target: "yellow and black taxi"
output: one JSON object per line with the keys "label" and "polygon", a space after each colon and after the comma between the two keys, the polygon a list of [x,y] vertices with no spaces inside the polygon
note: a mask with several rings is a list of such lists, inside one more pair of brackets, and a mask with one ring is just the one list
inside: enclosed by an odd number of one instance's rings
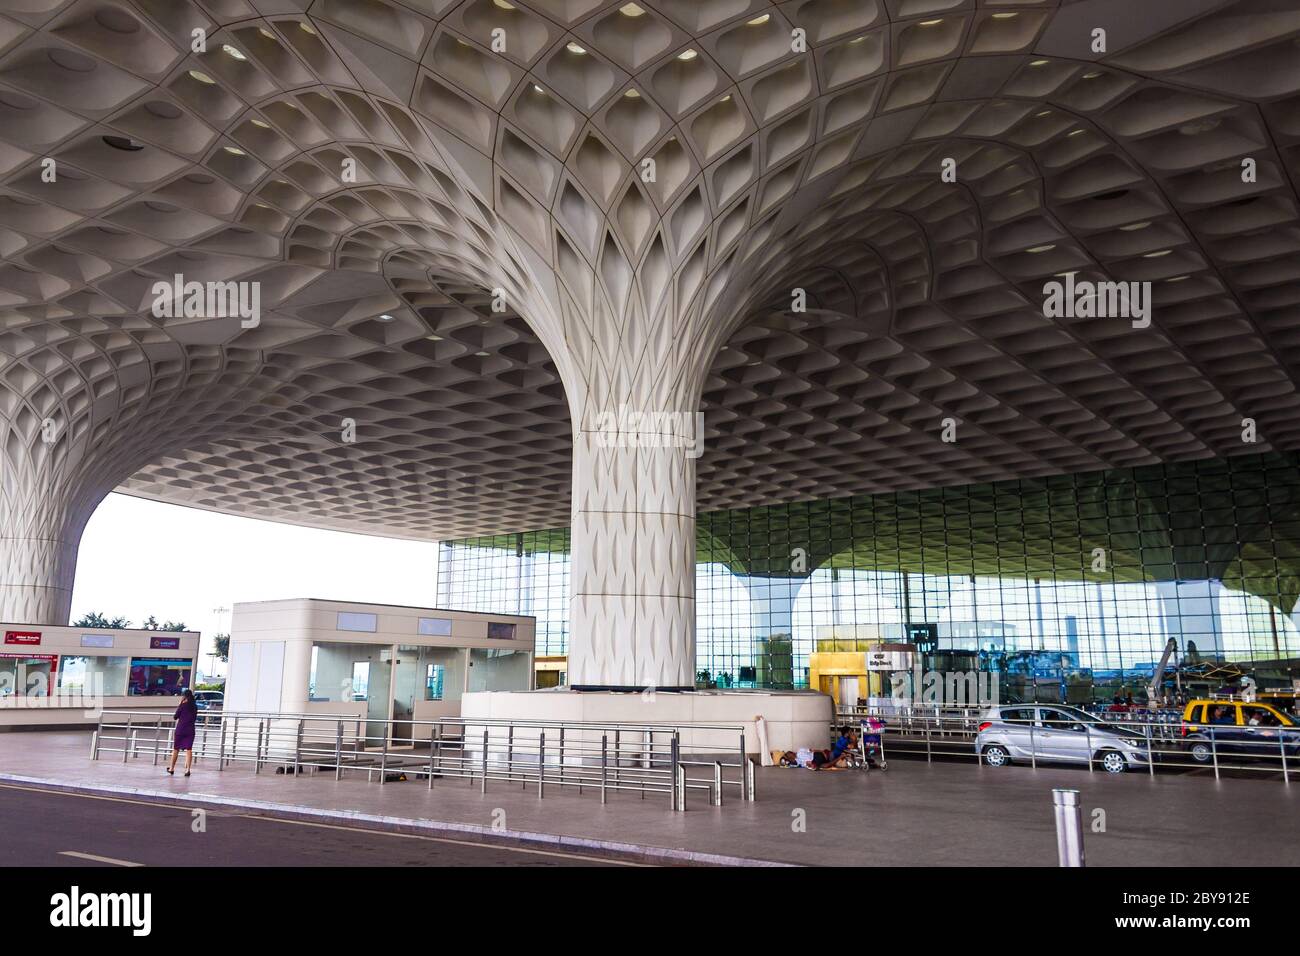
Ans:
{"label": "yellow and black taxi", "polygon": [[1300,721],[1269,703],[1218,699],[1197,699],[1187,703],[1183,714],[1181,733],[1191,755],[1198,762],[1210,764],[1218,754],[1280,759],[1284,756],[1288,759],[1300,758]]}

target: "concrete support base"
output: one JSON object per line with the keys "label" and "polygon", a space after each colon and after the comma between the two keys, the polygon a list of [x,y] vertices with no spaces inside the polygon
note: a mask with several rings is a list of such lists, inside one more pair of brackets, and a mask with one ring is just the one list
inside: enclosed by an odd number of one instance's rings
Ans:
{"label": "concrete support base", "polygon": [[[831,697],[811,691],[708,691],[636,693],[582,692],[565,689],[524,692],[470,692],[462,697],[461,716],[467,719],[481,718],[592,723],[621,723],[657,725],[704,724],[744,728],[747,754],[759,755],[759,742],[754,720],[760,715],[766,720],[769,749],[796,750],[801,747],[826,748],[829,744],[828,734],[833,715]],[[700,730],[682,732],[683,753],[726,753],[736,747],[737,737],[734,732]]]}

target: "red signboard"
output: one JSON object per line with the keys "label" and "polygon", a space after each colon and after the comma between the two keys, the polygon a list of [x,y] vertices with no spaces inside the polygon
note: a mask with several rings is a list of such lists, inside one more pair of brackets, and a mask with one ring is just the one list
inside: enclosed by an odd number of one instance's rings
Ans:
{"label": "red signboard", "polygon": [[19,631],[6,631],[4,642],[7,645],[39,645],[41,642],[41,632]]}

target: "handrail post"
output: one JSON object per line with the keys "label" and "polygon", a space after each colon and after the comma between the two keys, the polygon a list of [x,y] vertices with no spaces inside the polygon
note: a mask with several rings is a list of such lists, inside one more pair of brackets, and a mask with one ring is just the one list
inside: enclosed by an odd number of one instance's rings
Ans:
{"label": "handrail post", "polygon": [[[512,720],[508,725],[507,729],[506,756],[506,763],[507,779],[513,779],[513,747],[514,725]],[[521,790],[527,787],[526,774],[521,774]]]}
{"label": "handrail post", "polygon": [[[564,768],[565,760],[564,756],[565,746],[565,726],[561,725],[559,731],[558,764],[559,781],[563,786],[564,778]],[[580,780],[579,782],[579,793],[581,793]]]}
{"label": "handrail post", "polygon": [[386,777],[386,764],[391,733],[393,728],[385,721],[384,730],[384,738],[381,757],[380,776],[380,786],[384,785]]}
{"label": "handrail post", "polygon": [[218,771],[224,771],[226,763],[225,753],[224,749],[226,728],[226,721],[224,713],[221,720],[221,728],[219,738],[218,767]]}
{"label": "handrail post", "polygon": [[486,793],[488,765],[489,730],[486,726],[483,733],[482,773],[481,788],[481,793]]}
{"label": "handrail post", "polygon": [[928,719],[923,724],[925,730],[927,763],[932,763],[932,746],[930,729],[930,725]]}
{"label": "handrail post", "polygon": [[614,741],[614,778],[616,787],[620,784],[620,744],[621,732],[619,728],[615,728]]}
{"label": "handrail post", "polygon": [[99,742],[103,727],[104,712],[101,709],[96,728],[92,733],[91,748],[91,761],[98,760],[99,752]]}
{"label": "handrail post", "polygon": [[125,731],[123,753],[123,763],[126,764],[131,750],[132,724],[132,715],[128,713]]}
{"label": "handrail post", "polygon": [[153,766],[157,767],[158,755],[158,748],[159,738],[161,731],[162,719],[160,716],[155,723],[155,727],[153,753]]}
{"label": "handrail post", "polygon": [[1285,744],[1286,740],[1284,731],[1279,728],[1279,744],[1281,753],[1282,771],[1285,783],[1289,785],[1289,774],[1286,750]]}
{"label": "handrail post", "polygon": [[744,771],[747,781],[747,798],[749,802],[754,802],[756,798],[755,781],[756,783],[756,760],[747,758]]}
{"label": "handrail post", "polygon": [[263,739],[265,731],[265,718],[259,718],[258,723],[258,732],[255,746],[254,763],[255,774],[260,773]]}
{"label": "handrail post", "polygon": [[1084,725],[1087,749],[1088,767],[1090,773],[1095,772],[1089,725],[1086,721]]}
{"label": "handrail post", "polygon": [[1036,770],[1036,751],[1035,728],[1037,716],[1030,722],[1030,737],[1031,767]]}
{"label": "handrail post", "polygon": [[601,777],[600,775],[601,786],[600,791],[602,804],[607,803],[607,795],[606,791],[607,783],[607,760],[608,738],[607,733],[602,733],[601,744]]}
{"label": "handrail post", "polygon": [[543,799],[544,793],[545,757],[545,731],[544,728],[540,730],[539,739],[538,764],[539,771],[538,788],[538,797]]}
{"label": "handrail post", "polygon": [[335,761],[336,781],[341,779],[342,761],[341,762],[343,733],[343,720],[338,720],[336,730],[336,748]]}
{"label": "handrail post", "polygon": [[722,765],[720,761],[714,761],[714,767],[713,794],[714,798],[713,803],[714,806],[722,806],[723,802],[722,785]]}
{"label": "handrail post", "polygon": [[676,811],[685,811],[686,781],[686,771],[685,767],[679,764],[676,768],[675,791],[676,789]]}
{"label": "handrail post", "polygon": [[1147,756],[1149,772],[1149,776],[1154,777],[1154,772],[1153,740],[1156,729],[1154,725],[1149,725],[1147,729]]}
{"label": "handrail post", "polygon": [[1077,790],[1057,788],[1052,790],[1058,849],[1058,865],[1062,867],[1085,867],[1082,825],[1082,813]]}
{"label": "handrail post", "polygon": [[748,800],[747,791],[747,776],[745,769],[747,758],[744,730],[742,726],[739,736],[740,776],[740,798],[742,803]]}
{"label": "handrail post", "polygon": [[[1212,757],[1216,781],[1220,778],[1219,765],[1217,755],[1217,737],[1215,728],[1211,725],[1210,729]],[[1209,709],[1207,704],[1206,710]]]}
{"label": "handrail post", "polygon": [[297,722],[295,740],[294,767],[294,773],[295,777],[300,773],[300,760],[304,727],[304,720],[300,717]]}

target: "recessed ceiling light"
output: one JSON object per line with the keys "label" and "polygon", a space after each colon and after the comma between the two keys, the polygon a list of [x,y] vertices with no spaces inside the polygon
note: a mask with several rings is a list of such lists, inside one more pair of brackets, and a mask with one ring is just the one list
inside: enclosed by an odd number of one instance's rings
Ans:
{"label": "recessed ceiling light", "polygon": [[544,94],[544,89],[538,84],[534,83],[533,88],[536,92],[540,94]]}
{"label": "recessed ceiling light", "polygon": [[1005,20],[1014,18],[1018,16],[1018,12],[1003,12],[999,13],[994,13],[992,16],[993,19]]}
{"label": "recessed ceiling light", "polygon": [[258,32],[265,38],[274,40],[277,39],[276,35],[272,32],[264,27],[261,27]]}
{"label": "recessed ceiling light", "polygon": [[1036,114],[1036,117],[1040,117],[1038,118],[1049,116],[1052,112],[1049,110],[1044,110]]}
{"label": "recessed ceiling light", "polygon": [[1031,61],[1030,66],[1033,67],[1040,67],[1045,65],[1049,63],[1050,61],[1046,59],[1039,59],[1037,60]]}
{"label": "recessed ceiling light", "polygon": [[731,100],[731,95],[727,94],[720,98],[719,103],[723,103],[727,102]]}
{"label": "recessed ceiling light", "polygon": [[244,150],[231,146],[224,146],[223,150],[233,155],[241,156],[246,155]]}
{"label": "recessed ceiling light", "polygon": [[516,9],[508,0],[493,0],[495,6],[502,10],[512,11]]}
{"label": "recessed ceiling light", "polygon": [[314,27],[307,23],[303,22],[299,22],[299,28],[304,32],[310,35],[314,36],[318,35]]}
{"label": "recessed ceiling light", "polygon": [[923,27],[927,27],[940,24],[944,21],[941,17],[940,19],[935,19],[920,21],[919,25]]}
{"label": "recessed ceiling light", "polygon": [[1188,275],[1182,275],[1180,276],[1172,277],[1165,280],[1165,281],[1170,283],[1183,281],[1191,277]]}
{"label": "recessed ceiling light", "polygon": [[1171,254],[1172,250],[1165,249],[1167,250],[1162,250],[1145,254],[1142,258],[1159,258]]}
{"label": "recessed ceiling light", "polygon": [[126,137],[110,135],[106,135],[101,138],[105,144],[111,147],[125,151],[139,151],[143,149],[143,146]]}
{"label": "recessed ceiling light", "polygon": [[570,42],[566,44],[566,49],[570,52],[577,55],[584,55],[587,51],[581,46],[575,42]]}
{"label": "recessed ceiling light", "polygon": [[386,323],[394,321],[394,316],[390,314],[385,313],[378,316],[378,321]]}
{"label": "recessed ceiling light", "polygon": [[1030,254],[1038,254],[1050,251],[1056,248],[1055,244],[1048,244],[1029,248],[1024,251]]}
{"label": "recessed ceiling light", "polygon": [[625,91],[624,96],[627,98],[639,98],[640,94],[636,89],[632,88]]}
{"label": "recessed ceiling light", "polygon": [[431,334],[427,336],[426,335],[426,339],[432,341],[442,341],[443,337],[439,335],[435,334]]}
{"label": "recessed ceiling light", "polygon": [[770,20],[770,15],[766,13],[747,21],[747,25],[754,26],[762,25]]}
{"label": "recessed ceiling light", "polygon": [[227,55],[239,61],[244,61],[248,58],[239,50],[230,44],[223,44],[221,50]]}
{"label": "recessed ceiling light", "polygon": [[625,16],[634,18],[643,15],[645,11],[635,3],[628,3],[620,8],[620,13]]}
{"label": "recessed ceiling light", "polygon": [[857,44],[862,42],[866,39],[866,35],[854,38],[848,42],[851,45]]}
{"label": "recessed ceiling light", "polygon": [[694,49],[688,49],[677,55],[677,59],[683,61],[688,61],[694,59],[698,54]]}
{"label": "recessed ceiling light", "polygon": [[475,353],[477,357],[488,357],[490,352],[485,351],[479,351]]}
{"label": "recessed ceiling light", "polygon": [[1076,129],[1071,132],[1067,135],[1072,137],[1083,133],[1085,131],[1081,129]]}
{"label": "recessed ceiling light", "polygon": [[207,85],[211,85],[215,83],[215,80],[207,74],[197,70],[191,70],[187,72],[190,77],[199,82]]}
{"label": "recessed ceiling light", "polygon": [[1093,79],[1098,77],[1102,75],[1099,71],[1094,71],[1083,74],[1083,79]]}
{"label": "recessed ceiling light", "polygon": [[269,125],[264,121],[260,119],[252,119],[251,122],[254,126],[264,129],[270,129]]}
{"label": "recessed ceiling light", "polygon": [[1119,227],[1121,231],[1137,231],[1149,227],[1152,223],[1149,221],[1140,221]]}

